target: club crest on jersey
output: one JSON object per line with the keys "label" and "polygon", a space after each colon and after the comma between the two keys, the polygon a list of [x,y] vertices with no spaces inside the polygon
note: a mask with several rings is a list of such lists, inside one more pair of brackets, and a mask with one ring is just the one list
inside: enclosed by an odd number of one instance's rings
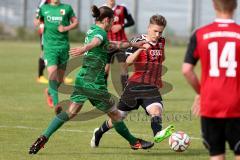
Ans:
{"label": "club crest on jersey", "polygon": [[159,48],[162,49],[163,48],[163,44],[161,43],[159,43]]}
{"label": "club crest on jersey", "polygon": [[118,22],[119,21],[119,17],[118,16],[114,16],[114,22]]}
{"label": "club crest on jersey", "polygon": [[61,15],[65,15],[65,9],[61,9],[60,12]]}

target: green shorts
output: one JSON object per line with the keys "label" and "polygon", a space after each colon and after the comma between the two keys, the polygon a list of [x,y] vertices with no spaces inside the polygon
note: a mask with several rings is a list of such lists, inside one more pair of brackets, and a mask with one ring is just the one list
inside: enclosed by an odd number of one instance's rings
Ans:
{"label": "green shorts", "polygon": [[45,63],[48,67],[51,66],[56,65],[60,68],[65,70],[66,68],[67,62],[69,58],[69,47],[65,47],[67,48],[56,49],[58,48],[44,48],[44,59]]}
{"label": "green shorts", "polygon": [[98,109],[106,113],[107,113],[115,109],[116,106],[115,103],[114,97],[108,92],[107,87],[105,84],[101,85],[93,83],[90,83],[85,81],[81,78],[77,78],[76,77],[74,90],[70,98],[72,102],[80,104],[84,104],[85,101],[89,100],[93,106],[94,106]]}

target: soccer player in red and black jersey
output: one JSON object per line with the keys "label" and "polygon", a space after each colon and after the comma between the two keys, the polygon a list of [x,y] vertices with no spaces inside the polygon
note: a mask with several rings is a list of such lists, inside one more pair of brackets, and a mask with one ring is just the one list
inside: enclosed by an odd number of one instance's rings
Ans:
{"label": "soccer player in red and black jersey", "polygon": [[[216,18],[214,22],[206,26],[199,28],[192,34],[182,69],[184,75],[197,94],[193,107],[193,113],[201,116],[201,122],[202,134],[205,146],[208,148],[211,160],[224,160],[225,156],[225,142],[228,141],[230,148],[234,151],[237,160],[240,160],[240,26],[234,22],[233,17],[234,11],[237,7],[237,0],[213,0],[213,4],[216,14]],[[201,78],[200,83],[194,69],[194,68],[198,60],[200,60],[201,66]]]}
{"label": "soccer player in red and black jersey", "polygon": [[[148,34],[133,39],[132,42],[146,41],[147,43],[142,46],[146,49],[129,48],[126,52],[130,54],[126,61],[128,65],[134,64],[134,71],[133,75],[129,78],[118,105],[118,108],[121,112],[122,119],[126,118],[127,114],[131,111],[139,108],[141,105],[146,112],[146,113],[151,116],[151,127],[153,131],[154,139],[155,142],[159,142],[170,136],[173,130],[174,129],[172,125],[168,126],[166,129],[162,130],[162,120],[161,116],[163,107],[162,100],[159,90],[160,87],[162,87],[161,73],[162,69],[162,64],[165,58],[164,50],[165,44],[165,38],[162,37],[162,33],[167,23],[164,17],[160,15],[155,15],[150,18],[150,22],[148,28]],[[112,128],[112,124],[110,120],[106,120],[100,127],[95,129],[91,142],[91,147],[98,147],[101,138],[103,134]]]}
{"label": "soccer player in red and black jersey", "polygon": [[[105,5],[113,9],[114,13],[114,20],[113,25],[110,31],[108,31],[108,39],[111,41],[128,41],[126,34],[124,29],[128,27],[133,26],[135,22],[134,21],[131,14],[130,13],[126,6],[122,5],[116,4],[115,0],[107,0],[107,2]],[[106,73],[105,78],[107,79],[109,73],[110,67],[110,63],[113,63],[114,59],[114,56],[116,56],[121,67],[121,78],[122,88],[124,89],[126,82],[128,78],[128,73],[127,66],[125,62],[126,60],[126,56],[125,51],[121,50],[112,50],[114,51],[109,51],[109,56],[108,63],[106,66]]]}

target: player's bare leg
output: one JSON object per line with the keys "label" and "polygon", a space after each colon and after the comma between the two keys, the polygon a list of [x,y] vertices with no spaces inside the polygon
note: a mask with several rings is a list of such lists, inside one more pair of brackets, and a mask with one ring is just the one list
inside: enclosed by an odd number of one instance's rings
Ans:
{"label": "player's bare leg", "polygon": [[240,155],[236,156],[235,155],[235,160],[240,160]]}
{"label": "player's bare leg", "polygon": [[211,155],[210,160],[225,160],[225,155],[223,153],[222,155],[212,156]]}

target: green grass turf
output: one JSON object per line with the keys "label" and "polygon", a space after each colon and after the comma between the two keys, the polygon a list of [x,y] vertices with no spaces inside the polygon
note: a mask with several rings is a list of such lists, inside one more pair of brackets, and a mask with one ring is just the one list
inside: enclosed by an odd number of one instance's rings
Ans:
{"label": "green grass turf", "polygon": [[[108,159],[121,160],[128,159],[135,160],[156,159],[167,160],[171,159],[178,160],[208,159],[208,154],[201,143],[200,134],[199,119],[190,115],[190,108],[194,97],[194,93],[188,85],[181,74],[181,66],[185,50],[185,47],[167,47],[166,52],[166,60],[165,65],[168,69],[167,73],[163,76],[163,80],[173,84],[173,90],[167,94],[163,95],[165,110],[163,121],[164,126],[171,124],[175,125],[176,129],[184,131],[194,138],[191,142],[189,149],[183,153],[175,153],[169,149],[167,140],[155,145],[153,149],[134,151],[130,149],[128,143],[112,130],[103,137],[100,148],[92,149],[89,145],[93,129],[99,126],[106,117],[105,115],[98,118],[87,121],[76,121],[67,123],[57,132],[53,135],[43,150],[36,155],[28,155],[28,150],[30,146],[48,125],[54,115],[54,111],[47,106],[43,92],[47,86],[36,83],[38,57],[40,50],[38,43],[30,42],[0,42],[0,74],[1,72],[0,86],[0,160],[24,160],[28,159],[37,160],[65,160],[86,159],[90,160],[103,159]],[[141,108],[137,111],[132,112],[126,120],[127,125],[132,132],[139,137],[149,140],[153,140],[149,119]],[[83,112],[92,109],[91,104],[87,103],[84,107]],[[110,81],[109,89],[113,93],[115,93],[113,86]],[[232,153],[228,150],[228,158],[233,159]],[[69,95],[61,95],[61,99],[67,99]],[[74,78],[75,71],[69,75]]]}

